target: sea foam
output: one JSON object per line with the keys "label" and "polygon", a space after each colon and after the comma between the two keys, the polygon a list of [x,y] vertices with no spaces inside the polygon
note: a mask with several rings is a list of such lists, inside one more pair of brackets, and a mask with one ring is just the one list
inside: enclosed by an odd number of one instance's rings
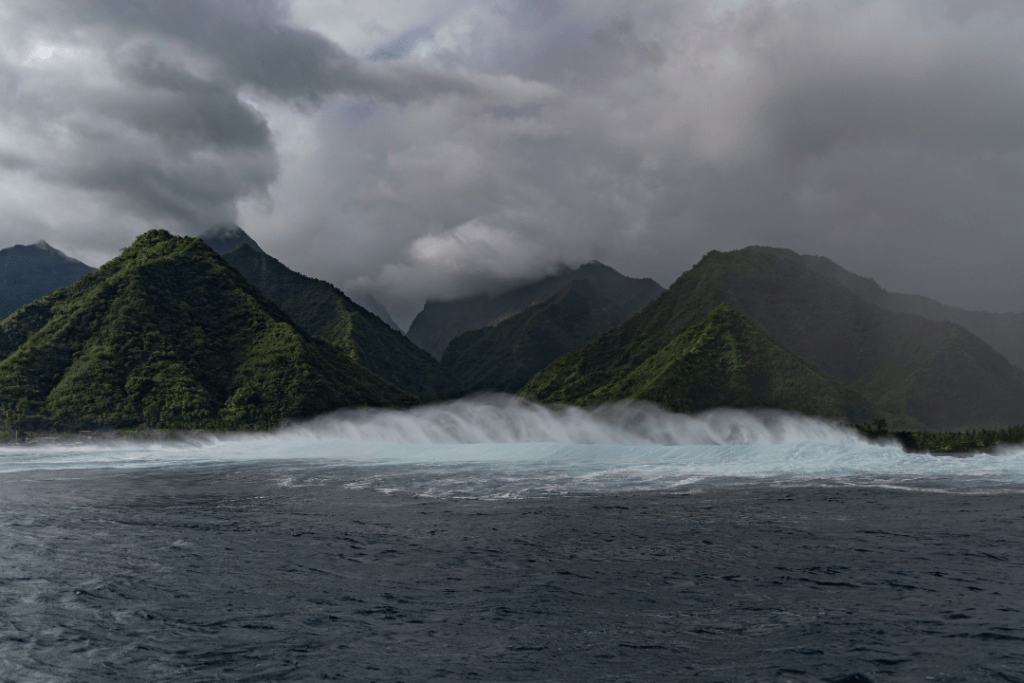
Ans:
{"label": "sea foam", "polygon": [[895,445],[867,443],[855,430],[833,422],[779,412],[720,409],[692,416],[669,413],[647,404],[615,404],[591,410],[541,406],[504,395],[489,395],[402,411],[384,410],[343,411],[265,434],[206,435],[171,441],[145,442],[122,440],[20,445],[0,449],[0,472],[38,469],[151,467],[274,461],[352,467],[353,485],[434,495],[524,495],[574,492],[673,489],[714,481],[829,482],[857,484],[952,488],[1024,487],[1024,448],[1008,448],[996,454],[950,457],[905,453]]}

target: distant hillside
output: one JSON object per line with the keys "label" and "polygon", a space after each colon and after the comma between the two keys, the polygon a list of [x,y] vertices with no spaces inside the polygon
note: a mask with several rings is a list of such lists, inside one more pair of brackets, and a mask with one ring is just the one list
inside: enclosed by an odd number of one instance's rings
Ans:
{"label": "distant hillside", "polygon": [[967,329],[987,343],[1017,367],[1024,369],[1024,312],[996,313],[966,310],[946,305],[925,296],[894,293],[884,290],[872,279],[853,274],[826,258],[818,256],[798,256],[809,267],[819,273],[835,279],[852,291],[864,301],[894,312],[914,314],[931,320],[953,322]]}
{"label": "distant hillside", "polygon": [[303,418],[347,406],[408,406],[416,399],[350,360],[342,351],[303,332],[271,301],[200,240],[175,237],[164,231],[150,231],[96,272],[25,307],[0,324],[0,421],[10,428],[74,430],[102,427],[211,428],[269,428],[284,418]]}
{"label": "distant hillside", "polygon": [[890,311],[868,303],[833,278],[821,275],[787,250],[753,247],[729,253],[712,252],[675,282],[667,293],[631,319],[561,358],[533,378],[522,391],[543,401],[580,403],[629,397],[623,393],[640,366],[673,344],[683,344],[676,339],[724,303],[742,313],[783,346],[853,390],[897,428],[960,429],[1024,423],[1024,372],[1013,366],[986,343],[958,325]]}
{"label": "distant hillside", "polygon": [[205,231],[198,236],[218,254],[224,254],[244,244],[259,253],[264,253],[263,249],[243,230],[236,225],[227,224],[215,227]]}
{"label": "distant hillside", "polygon": [[744,314],[729,304],[721,304],[656,352],[619,375],[612,381],[581,397],[571,396],[560,387],[562,361],[556,361],[551,372],[543,373],[531,383],[529,391],[554,401],[591,405],[627,399],[651,401],[675,411],[692,413],[718,407],[779,409],[860,422],[874,418],[877,414],[861,396],[790,351],[756,325]]}
{"label": "distant hillside", "polygon": [[441,359],[471,391],[489,390],[515,393],[536,373],[558,357],[620,323],[635,313],[636,298],[625,307],[605,297],[589,279],[573,279],[551,299],[534,305],[496,325],[464,333],[452,340]]}
{"label": "distant hillside", "polygon": [[0,250],[0,318],[5,318],[21,307],[77,280],[96,269],[67,256],[43,241],[31,245],[18,245]]}
{"label": "distant hillside", "polygon": [[595,261],[573,270],[566,268],[556,275],[493,297],[486,294],[447,302],[428,302],[414,320],[408,331],[408,338],[439,360],[450,342],[462,333],[494,325],[537,304],[547,301],[564,289],[571,281],[579,279],[589,280],[599,294],[624,310],[636,311],[659,295],[664,289],[651,279],[637,279],[624,276],[613,269]]}
{"label": "distant hillside", "polygon": [[351,359],[402,389],[428,402],[455,397],[464,393],[457,379],[436,360],[379,318],[355,303],[330,283],[305,276],[289,269],[280,262],[262,251],[256,251],[248,242],[243,242],[222,256],[283,310],[305,331],[338,347]]}
{"label": "distant hillside", "polygon": [[344,293],[350,300],[365,309],[379,318],[395,331],[402,333],[401,329],[391,316],[385,305],[368,292],[363,290],[344,291]]}

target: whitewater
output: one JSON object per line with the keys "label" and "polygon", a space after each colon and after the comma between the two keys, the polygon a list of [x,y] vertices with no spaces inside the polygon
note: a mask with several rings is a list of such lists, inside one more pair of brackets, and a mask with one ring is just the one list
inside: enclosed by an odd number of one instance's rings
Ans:
{"label": "whitewater", "polygon": [[535,405],[509,396],[489,395],[407,410],[349,410],[266,433],[207,434],[143,441],[82,435],[0,448],[0,681],[51,683],[363,680],[382,681],[793,681],[1024,681],[1020,611],[1024,591],[1024,448],[958,457],[906,453],[894,444],[872,444],[844,425],[786,413],[725,410],[683,416],[641,404],[608,405],[593,410]]}
{"label": "whitewater", "polygon": [[613,404],[594,409],[540,406],[508,395],[488,395],[406,410],[346,410],[267,433],[211,434],[159,440],[99,439],[45,441],[0,448],[0,472],[96,468],[184,467],[220,463],[284,463],[343,467],[350,487],[438,496],[519,497],[580,493],[616,493],[744,483],[892,486],[941,491],[974,492],[1024,490],[1024,447],[1006,447],[994,453],[952,456],[906,453],[895,443],[871,443],[847,425],[781,412],[719,409],[692,416],[666,412],[648,403]]}

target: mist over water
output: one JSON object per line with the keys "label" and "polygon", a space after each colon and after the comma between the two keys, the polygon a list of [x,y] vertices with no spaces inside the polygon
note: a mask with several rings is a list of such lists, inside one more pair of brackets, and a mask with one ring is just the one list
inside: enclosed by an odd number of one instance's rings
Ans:
{"label": "mist over water", "polygon": [[692,416],[669,413],[649,404],[612,404],[591,410],[542,406],[504,395],[488,395],[406,410],[358,410],[338,412],[267,434],[203,435],[157,442],[118,440],[71,443],[36,443],[0,449],[0,472],[43,469],[191,466],[221,462],[275,462],[295,465],[295,475],[282,478],[282,485],[316,482],[304,473],[312,463],[321,478],[328,471],[347,478],[353,487],[434,495],[510,497],[569,493],[675,489],[751,481],[785,484],[825,484],[895,486],[957,491],[1024,490],[1024,448],[967,457],[944,457],[906,453],[896,446],[869,444],[855,430],[822,420],[779,412],[720,409]]}
{"label": "mist over water", "polygon": [[856,431],[809,417],[773,411],[752,412],[729,409],[719,409],[692,416],[667,412],[652,404],[639,402],[609,404],[590,410],[573,407],[540,405],[502,394],[488,394],[451,402],[416,408],[407,411],[369,410],[336,413],[284,431],[359,442],[438,444],[510,444],[533,443],[645,445],[679,446],[684,445],[771,444],[813,441],[850,444],[862,442]]}

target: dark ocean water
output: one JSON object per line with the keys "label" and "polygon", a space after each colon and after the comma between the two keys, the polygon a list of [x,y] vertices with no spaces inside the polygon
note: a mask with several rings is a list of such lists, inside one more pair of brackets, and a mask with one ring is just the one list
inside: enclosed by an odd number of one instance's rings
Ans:
{"label": "dark ocean water", "polygon": [[966,495],[933,481],[929,491],[828,482],[709,480],[669,492],[578,493],[511,499],[424,497],[392,490],[411,474],[403,469],[270,461],[130,469],[34,470],[0,476],[0,679],[7,681],[673,681],[1024,681],[1024,494],[1013,492]]}
{"label": "dark ocean water", "polygon": [[170,681],[840,681],[1024,681],[1024,452],[1016,451],[956,458],[906,454],[891,446],[867,444],[847,429],[799,417],[726,411],[692,417],[621,407],[605,414],[545,409],[501,398],[400,412],[351,413],[273,434],[144,443],[121,441],[46,442],[0,449],[0,680],[16,682]]}

